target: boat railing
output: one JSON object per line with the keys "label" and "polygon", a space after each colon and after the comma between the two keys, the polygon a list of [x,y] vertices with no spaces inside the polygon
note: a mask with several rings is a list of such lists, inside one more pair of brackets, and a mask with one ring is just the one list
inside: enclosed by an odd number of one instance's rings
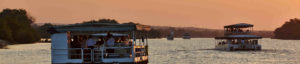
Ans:
{"label": "boat railing", "polygon": [[[105,59],[122,58],[133,58],[132,55],[131,50],[132,52],[132,47],[127,46],[125,47],[97,47],[92,49],[90,48],[76,48],[60,49],[54,49],[52,50],[69,51],[69,53],[67,54],[53,54],[56,55],[68,55],[69,59],[82,59],[84,61],[88,61],[99,62],[103,60],[101,59]],[[136,49],[135,54],[134,52],[135,57],[146,56],[145,49],[143,48],[136,48],[135,51]],[[113,50],[113,52],[112,52],[108,50]]]}
{"label": "boat railing", "polygon": [[123,48],[127,49],[126,48],[130,49],[131,47],[107,47],[108,48],[103,49],[105,48],[93,48],[95,49],[87,48],[74,48],[64,49],[67,50],[71,53],[67,54],[64,55],[69,55],[69,58],[72,59],[82,59],[84,61],[90,61],[97,62],[103,60],[101,59],[112,58],[130,58],[130,54],[128,53],[129,54],[119,53],[110,53],[104,50],[111,49],[115,50],[118,49],[125,49]]}

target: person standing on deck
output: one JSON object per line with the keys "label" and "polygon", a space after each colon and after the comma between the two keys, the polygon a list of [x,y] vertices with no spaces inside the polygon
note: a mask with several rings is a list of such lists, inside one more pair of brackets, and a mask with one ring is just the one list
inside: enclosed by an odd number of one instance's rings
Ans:
{"label": "person standing on deck", "polygon": [[101,40],[99,41],[97,41],[96,45],[99,46],[103,45],[105,40],[104,39],[103,37],[99,37],[97,38]]}
{"label": "person standing on deck", "polygon": [[110,47],[114,46],[115,42],[115,40],[112,36],[112,34],[108,33],[107,34],[107,38],[108,38],[107,42],[107,46],[112,46]]}
{"label": "person standing on deck", "polygon": [[241,40],[241,43],[244,44],[245,44],[245,40]]}
{"label": "person standing on deck", "polygon": [[80,40],[79,40],[81,44],[81,48],[87,48],[86,41],[86,36],[82,35],[80,36]]}
{"label": "person standing on deck", "polygon": [[86,39],[86,46],[87,44],[88,48],[91,48],[91,50],[87,50],[87,52],[90,52],[90,56],[86,56],[91,59],[87,59],[88,61],[92,61],[93,64],[94,59],[93,61],[94,57],[94,53],[93,55],[94,51],[93,50],[95,43],[96,45],[96,40],[95,42],[96,38],[92,38],[92,36],[90,36],[89,36],[87,41]]}
{"label": "person standing on deck", "polygon": [[[106,42],[108,47],[111,47],[115,45],[115,39],[111,36],[114,36],[108,32],[107,34],[107,38],[108,40]],[[106,49],[107,53],[114,53],[114,49]]]}
{"label": "person standing on deck", "polygon": [[97,38],[92,38],[91,35],[87,41],[86,41],[88,48],[89,48],[93,49],[95,44],[98,43],[94,40]]}
{"label": "person standing on deck", "polygon": [[[129,40],[124,36],[122,36],[121,41],[124,43],[121,45],[128,46],[129,46]],[[129,37],[128,36],[128,38],[129,38]]]}

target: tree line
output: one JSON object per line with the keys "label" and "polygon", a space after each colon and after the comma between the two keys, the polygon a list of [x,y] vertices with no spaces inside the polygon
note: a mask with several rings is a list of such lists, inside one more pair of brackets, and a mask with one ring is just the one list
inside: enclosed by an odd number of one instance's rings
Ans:
{"label": "tree line", "polygon": [[[0,40],[4,40],[9,42],[9,44],[30,43],[32,43],[40,40],[40,38],[50,38],[50,33],[46,32],[49,27],[55,26],[55,24],[47,23],[44,24],[40,26],[36,26],[34,22],[35,22],[35,19],[26,12],[26,10],[22,9],[3,9],[0,13]],[[184,27],[170,27],[154,26],[150,26],[152,27],[150,32],[138,32],[139,34],[143,34],[147,33],[149,38],[163,38],[167,36],[171,31],[175,32],[175,37],[182,37],[183,33],[188,33],[193,37],[211,37],[222,36],[223,34],[223,30],[207,29],[202,28]],[[299,31],[300,25],[300,19],[294,18],[296,19],[291,19],[284,24],[273,32],[271,31],[259,31],[253,33],[264,37],[272,37],[282,39],[300,39],[300,29]],[[138,23],[130,22],[124,23],[120,23],[116,20],[112,19],[101,19],[97,20],[93,20],[81,22],[84,24],[85,23],[99,23],[118,24],[140,24]]]}
{"label": "tree line", "polygon": [[[76,23],[79,24],[85,24],[94,23],[98,23],[113,24],[138,24],[140,23],[128,22],[124,23],[120,23],[117,21],[113,19],[101,19],[97,20],[84,21],[81,23]],[[38,27],[37,30],[42,38],[50,38],[50,33],[47,32],[48,28],[53,26],[57,26],[55,24],[47,23],[43,24],[43,25]],[[159,37],[160,33],[160,32],[154,29],[152,29],[152,30],[148,32],[140,31],[135,32],[138,34],[145,34],[147,33],[149,38],[161,38]],[[64,25],[59,25],[62,26]]]}

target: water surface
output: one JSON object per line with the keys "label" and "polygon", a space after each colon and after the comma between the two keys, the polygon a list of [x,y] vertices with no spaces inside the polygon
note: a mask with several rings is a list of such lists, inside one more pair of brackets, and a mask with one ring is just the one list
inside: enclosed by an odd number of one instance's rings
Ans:
{"label": "water surface", "polygon": [[[149,39],[149,63],[152,64],[300,64],[300,40],[286,40],[270,39],[266,38],[259,41],[262,46],[262,51],[237,51],[231,52],[225,51],[213,50],[215,44],[215,40],[212,38],[193,38],[190,40],[185,40],[180,38],[176,38],[172,42],[165,39]],[[50,43],[35,43],[37,44],[32,44],[12,45],[8,47],[11,49],[0,49],[0,64],[51,64],[51,56]]]}

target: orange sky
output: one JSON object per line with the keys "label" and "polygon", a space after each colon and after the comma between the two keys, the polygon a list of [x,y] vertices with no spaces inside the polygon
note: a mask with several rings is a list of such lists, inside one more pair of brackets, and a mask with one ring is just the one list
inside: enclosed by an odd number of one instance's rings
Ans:
{"label": "orange sky", "polygon": [[47,22],[65,24],[76,23],[89,20],[103,18],[110,18],[118,20],[120,22],[127,22],[131,21],[149,25],[166,26],[192,27],[209,28],[218,29],[222,29],[224,25],[239,23],[249,23],[255,25],[254,29],[261,30],[273,30],[282,25],[286,21],[292,18],[300,18],[300,0],[0,0],[0,9],[9,8],[22,8],[27,10],[32,16],[36,18],[36,23],[45,23]]}

